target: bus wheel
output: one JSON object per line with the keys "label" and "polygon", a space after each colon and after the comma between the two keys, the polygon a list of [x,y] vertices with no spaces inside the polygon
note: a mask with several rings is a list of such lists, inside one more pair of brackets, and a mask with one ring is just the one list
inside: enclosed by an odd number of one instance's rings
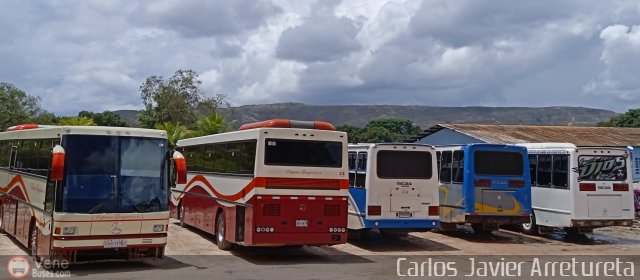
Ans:
{"label": "bus wheel", "polygon": [[37,226],[33,223],[30,235],[30,249],[31,255],[33,259],[36,263],[40,262],[40,258],[38,255],[38,240],[39,232]]}
{"label": "bus wheel", "polygon": [[226,251],[231,249],[232,245],[232,243],[228,242],[225,238],[225,221],[224,214],[225,213],[221,212],[217,215],[216,224],[216,243],[218,248]]}
{"label": "bus wheel", "polygon": [[535,215],[532,213],[530,216],[530,222],[528,223],[522,223],[521,226],[521,231],[526,234],[532,235],[536,235],[539,233],[537,224],[536,223]]}
{"label": "bus wheel", "polygon": [[1,203],[0,205],[0,234],[4,233],[3,224],[3,207]]}
{"label": "bus wheel", "polygon": [[186,227],[185,220],[185,212],[184,207],[181,201],[179,204],[178,211],[179,225],[182,227]]}

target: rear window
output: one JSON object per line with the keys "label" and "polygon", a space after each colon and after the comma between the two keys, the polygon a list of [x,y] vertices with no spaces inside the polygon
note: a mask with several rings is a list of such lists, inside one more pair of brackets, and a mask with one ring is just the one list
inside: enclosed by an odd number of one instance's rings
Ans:
{"label": "rear window", "polygon": [[407,151],[379,151],[377,154],[377,177],[384,179],[430,179],[432,176],[432,156],[430,152]]}
{"label": "rear window", "polygon": [[292,166],[325,167],[342,167],[342,143],[329,141],[312,141],[280,139],[265,139],[265,165]]}
{"label": "rear window", "polygon": [[622,156],[580,156],[578,159],[578,173],[579,171],[578,181],[625,181],[627,177],[626,158]]}
{"label": "rear window", "polygon": [[505,176],[522,176],[524,172],[524,163],[522,154],[514,152],[477,151],[474,154],[475,175]]}

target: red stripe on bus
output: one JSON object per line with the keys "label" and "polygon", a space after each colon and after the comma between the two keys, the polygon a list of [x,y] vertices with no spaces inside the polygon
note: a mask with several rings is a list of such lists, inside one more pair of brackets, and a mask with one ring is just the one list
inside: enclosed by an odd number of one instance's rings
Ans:
{"label": "red stripe on bus", "polygon": [[119,235],[105,235],[83,236],[53,236],[53,240],[69,241],[78,240],[86,240],[117,239],[128,239],[151,238],[166,238],[168,233],[160,233],[158,234],[141,234]]}
{"label": "red stripe on bus", "polygon": [[[6,187],[1,187],[0,185],[0,191],[1,191],[8,194],[11,191],[16,188],[23,194],[24,198],[27,203],[32,204],[28,193],[26,189],[24,181],[20,175],[15,175],[14,177]],[[32,213],[32,217],[35,219],[36,223],[42,227],[46,224],[38,218],[33,208],[31,206],[30,209]]]}

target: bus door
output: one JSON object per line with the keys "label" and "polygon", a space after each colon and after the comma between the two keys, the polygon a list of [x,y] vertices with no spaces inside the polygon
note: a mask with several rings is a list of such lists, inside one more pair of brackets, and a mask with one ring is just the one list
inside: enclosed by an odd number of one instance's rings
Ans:
{"label": "bus door", "polygon": [[577,168],[573,171],[578,173],[578,187],[575,206],[576,208],[575,215],[577,219],[586,218],[596,219],[613,218],[633,218],[633,198],[631,182],[629,174],[629,157],[627,151],[613,151],[605,149],[577,149]]}

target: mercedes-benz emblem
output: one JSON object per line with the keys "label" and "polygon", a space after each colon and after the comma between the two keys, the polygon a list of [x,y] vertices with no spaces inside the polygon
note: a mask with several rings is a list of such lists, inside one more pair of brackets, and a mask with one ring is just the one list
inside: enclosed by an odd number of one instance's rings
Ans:
{"label": "mercedes-benz emblem", "polygon": [[119,234],[123,231],[121,227],[123,225],[119,222],[114,222],[111,226],[111,232],[114,234]]}
{"label": "mercedes-benz emblem", "polygon": [[306,210],[306,205],[304,204],[300,204],[299,209],[301,212],[307,211]]}

